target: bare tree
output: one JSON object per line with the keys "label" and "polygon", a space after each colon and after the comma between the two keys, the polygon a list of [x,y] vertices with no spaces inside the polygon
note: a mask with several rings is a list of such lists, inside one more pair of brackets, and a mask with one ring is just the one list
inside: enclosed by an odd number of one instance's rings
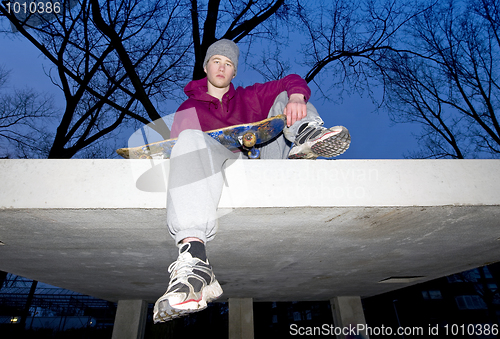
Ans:
{"label": "bare tree", "polygon": [[279,46],[274,46],[274,50],[272,52],[270,48],[268,48],[262,51],[261,59],[259,60],[257,64],[251,64],[250,67],[260,74],[266,81],[270,81],[280,79],[289,74],[291,67],[289,60],[284,59]]}
{"label": "bare tree", "polygon": [[297,14],[308,37],[303,60],[309,67],[305,80],[315,83],[325,98],[332,98],[332,92],[340,93],[357,91],[364,94],[371,93],[372,86],[382,85],[384,96],[375,100],[383,108],[388,109],[393,122],[418,123],[423,126],[422,133],[419,137],[421,148],[413,157],[437,158],[498,157],[500,153],[500,131],[497,113],[499,105],[499,58],[500,54],[499,23],[500,18],[498,1],[492,0],[437,1],[371,0],[360,2],[337,0],[330,2],[320,2],[316,7],[301,1],[296,8]]}
{"label": "bare tree", "polygon": [[166,139],[169,135],[169,130],[161,119],[158,108],[162,101],[174,98],[190,77],[197,78],[204,76],[202,65],[204,55],[209,45],[221,37],[239,41],[246,36],[249,45],[255,38],[274,34],[272,28],[262,24],[278,13],[285,0],[224,2],[211,0],[201,4],[196,1],[125,0],[121,1],[74,0],[66,2],[59,14],[48,17],[18,16],[8,10],[6,1],[0,8],[0,14],[8,19],[11,25],[37,48],[54,66],[50,75],[54,83],[58,85],[64,93],[66,104],[49,151],[48,158],[69,158],[84,150],[91,156],[98,154],[124,125],[135,121],[144,124],[153,122],[152,126]]}
{"label": "bare tree", "polygon": [[386,1],[370,0],[359,2],[343,0],[336,0],[331,2],[321,3],[317,6],[309,7],[299,6],[297,13],[307,35],[307,43],[302,52],[304,56],[303,61],[310,67],[305,77],[306,81],[316,83],[324,93],[326,97],[330,96],[329,90],[337,91],[342,90],[364,92],[376,83],[371,81],[384,71],[381,64],[390,51],[400,52],[398,44],[399,33],[406,24],[422,10],[416,6],[414,2],[403,0],[390,0]]}
{"label": "bare tree", "polygon": [[51,95],[39,93],[32,89],[28,88],[21,89],[15,88],[7,90],[8,80],[8,73],[4,68],[0,68],[0,158],[18,158],[43,157],[47,155],[48,151],[48,142],[43,138],[47,133],[45,128],[53,118],[55,114],[53,99]]}
{"label": "bare tree", "polygon": [[421,150],[412,156],[428,158],[500,157],[500,126],[498,120],[498,111],[500,103],[500,64],[499,13],[498,2],[493,0],[471,0],[464,2],[451,1],[436,3],[414,19],[406,29],[407,39],[403,42],[412,53],[391,53],[385,61],[385,79],[392,117],[396,122],[417,122],[425,127],[424,132],[420,137]]}
{"label": "bare tree", "polygon": [[[160,103],[174,94],[189,75],[184,58],[190,46],[190,42],[184,39],[189,27],[185,22],[186,10],[181,1],[103,1],[100,6],[96,1],[81,0],[73,9],[62,10],[57,16],[39,20],[40,24],[31,27],[29,17],[22,20],[0,5],[0,13],[54,65],[51,77],[64,93],[66,104],[48,154],[48,158],[70,158],[80,151],[86,149],[93,154],[118,132],[123,123],[137,121],[143,124],[154,121],[153,127],[167,139],[169,130],[163,122],[157,108],[152,102]],[[92,144],[95,149],[88,149]]]}

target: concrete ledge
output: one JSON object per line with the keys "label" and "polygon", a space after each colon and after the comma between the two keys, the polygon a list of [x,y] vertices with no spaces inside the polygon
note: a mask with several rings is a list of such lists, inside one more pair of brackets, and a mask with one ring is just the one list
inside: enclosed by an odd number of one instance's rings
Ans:
{"label": "concrete ledge", "polygon": [[[500,257],[500,183],[497,179],[500,168],[500,160],[339,160],[335,161],[245,160],[230,165],[225,172],[227,181],[220,203],[221,215],[217,237],[207,245],[209,257],[224,291],[223,300],[230,298],[252,298],[256,301],[328,300],[340,295],[370,296],[497,261]],[[0,160],[0,175],[3,180],[0,192],[0,269],[9,272],[108,300],[143,300],[154,302],[166,289],[169,277],[167,268],[177,257],[177,250],[165,226],[165,178],[168,173],[168,161],[156,163],[145,160]]]}
{"label": "concrete ledge", "polygon": [[7,178],[0,193],[0,208],[65,208],[74,209],[97,208],[165,208],[165,194],[152,193],[139,190],[136,186],[136,179],[153,166],[148,161],[136,160],[0,160],[0,171],[2,178]]}
{"label": "concrete ledge", "polygon": [[366,206],[433,206],[456,205],[500,205],[500,181],[494,179],[500,172],[500,161],[496,160],[463,161],[451,160],[363,160],[310,161],[262,160],[255,162],[240,162],[233,165],[227,171],[228,183],[220,203],[220,207],[248,207],[335,206],[339,207]]}
{"label": "concrete ledge", "polygon": [[[500,171],[500,160],[339,160],[335,161],[241,160],[229,165],[225,172],[227,180],[219,206],[221,208],[256,207],[331,206],[424,206],[466,205],[500,205],[500,181],[495,179]],[[0,208],[103,208],[165,208],[165,179],[168,175],[169,161],[129,160],[0,160],[0,172],[4,180],[0,196]]]}

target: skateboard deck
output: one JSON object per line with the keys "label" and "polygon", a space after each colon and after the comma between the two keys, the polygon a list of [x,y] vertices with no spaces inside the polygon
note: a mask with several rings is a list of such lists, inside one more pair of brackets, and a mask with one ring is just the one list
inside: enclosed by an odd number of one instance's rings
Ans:
{"label": "skateboard deck", "polygon": [[[267,142],[276,136],[283,130],[286,125],[286,116],[283,114],[253,123],[237,125],[205,132],[224,146],[232,151],[239,149],[247,150],[250,158],[256,158],[260,157],[259,150],[253,146]],[[122,157],[128,159],[169,159],[172,150],[178,138],[174,138],[131,148],[122,148],[115,151]]]}

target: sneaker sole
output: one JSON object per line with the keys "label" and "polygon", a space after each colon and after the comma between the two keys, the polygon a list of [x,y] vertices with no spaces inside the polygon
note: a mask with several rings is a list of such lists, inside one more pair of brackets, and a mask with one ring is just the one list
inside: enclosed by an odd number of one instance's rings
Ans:
{"label": "sneaker sole", "polygon": [[322,138],[311,147],[312,152],[313,152],[319,156],[326,157],[334,157],[344,153],[348,149],[350,145],[350,134],[346,128],[342,127],[341,131],[332,136],[326,138]]}
{"label": "sneaker sole", "polygon": [[[337,156],[344,153],[349,147],[351,142],[350,135],[348,131],[345,127],[340,126],[336,127],[331,127],[331,133],[327,133],[322,136],[319,139],[312,142],[313,144],[310,148],[310,152],[302,152],[294,154],[289,156],[289,159],[315,159],[318,157],[322,157],[329,158]],[[340,128],[338,131],[332,130]]]}
{"label": "sneaker sole", "polygon": [[[213,283],[205,287],[201,293],[201,297],[200,300],[194,300],[175,305],[170,305],[168,299],[164,300],[159,299],[156,303],[154,309],[154,314],[153,318],[155,323],[164,322],[203,310],[207,307],[207,303],[212,301],[220,297],[223,292],[221,286],[216,279]],[[158,303],[162,301],[166,301],[167,306],[166,310],[158,311]]]}

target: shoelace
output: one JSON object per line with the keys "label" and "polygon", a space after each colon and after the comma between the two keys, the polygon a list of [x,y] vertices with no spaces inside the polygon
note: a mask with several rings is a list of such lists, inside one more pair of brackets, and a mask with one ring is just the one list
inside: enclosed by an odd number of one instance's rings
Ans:
{"label": "shoelace", "polygon": [[171,283],[173,284],[180,277],[178,276],[182,277],[185,276],[193,271],[193,265],[189,262],[185,259],[187,259],[185,255],[180,255],[178,260],[177,260],[170,264],[168,268],[168,272],[170,273]]}

